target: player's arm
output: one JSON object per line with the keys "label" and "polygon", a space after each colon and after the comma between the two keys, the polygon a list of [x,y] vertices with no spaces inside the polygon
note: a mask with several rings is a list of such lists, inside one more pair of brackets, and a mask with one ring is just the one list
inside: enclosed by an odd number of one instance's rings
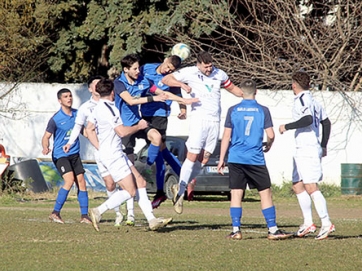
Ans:
{"label": "player's arm", "polygon": [[87,134],[87,137],[91,144],[98,150],[99,148],[99,142],[96,133],[96,129],[95,125],[92,121],[88,121],[87,125],[85,130]]}
{"label": "player's arm", "polygon": [[311,115],[307,115],[294,122],[283,125],[280,125],[279,130],[279,131],[282,135],[284,131],[290,130],[307,127],[313,123],[313,118]]}
{"label": "player's arm", "polygon": [[217,167],[218,173],[224,175],[223,170],[225,166],[225,162],[224,162],[227,151],[229,146],[232,130],[232,128],[229,128],[225,127],[224,129],[223,136],[221,141],[220,152],[219,162]]}
{"label": "player's arm", "polygon": [[323,152],[322,156],[325,157],[327,154],[327,144],[329,140],[331,129],[331,123],[328,117],[320,122],[322,126],[322,136],[321,145]]}
{"label": "player's arm", "polygon": [[118,136],[123,137],[133,134],[140,130],[144,129],[148,127],[148,123],[144,120],[143,119],[139,121],[137,125],[131,126],[125,126],[122,124],[119,125],[114,128],[114,129]]}
{"label": "player's arm", "polygon": [[158,95],[166,95],[168,100],[176,101],[182,104],[189,105],[193,103],[199,102],[199,99],[197,98],[184,98],[176,95],[168,91],[164,91],[158,88],[155,90],[155,94]]}
{"label": "player's arm", "polygon": [[52,135],[53,134],[47,131],[46,130],[42,138],[42,145],[43,151],[42,149],[42,154],[47,155],[50,151],[51,153],[51,149],[49,147],[49,142]]}
{"label": "player's arm", "polygon": [[136,105],[143,104],[151,102],[163,102],[168,99],[167,98],[165,95],[157,95],[153,96],[153,95],[142,97],[136,96],[132,96],[128,91],[125,91],[121,92],[120,96],[127,104],[131,106]]}
{"label": "player's arm", "polygon": [[80,124],[76,123],[75,123],[68,141],[67,144],[63,146],[63,150],[65,153],[69,152],[70,147],[72,146],[81,133],[86,137],[87,137],[86,131],[85,133],[84,130],[84,126]]}
{"label": "player's arm", "polygon": [[264,152],[268,152],[270,149],[274,141],[275,137],[275,135],[273,127],[268,127],[270,128],[266,128],[265,130],[267,138],[267,140],[263,150]]}
{"label": "player's arm", "polygon": [[183,89],[188,93],[192,92],[191,91],[191,87],[190,87],[186,84],[176,79],[173,74],[168,74],[162,78],[162,83],[168,86],[173,87],[179,87]]}
{"label": "player's arm", "polygon": [[231,82],[227,85],[223,87],[229,92],[238,97],[243,97],[242,94],[243,96],[242,90]]}

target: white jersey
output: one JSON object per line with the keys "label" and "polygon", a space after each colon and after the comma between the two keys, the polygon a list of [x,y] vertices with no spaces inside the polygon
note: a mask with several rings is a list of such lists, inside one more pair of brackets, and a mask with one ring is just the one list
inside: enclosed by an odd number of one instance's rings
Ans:
{"label": "white jersey", "polygon": [[208,76],[204,74],[195,66],[192,67],[186,67],[179,70],[173,73],[174,76],[177,80],[187,84],[192,88],[190,95],[195,98],[199,98],[200,102],[191,104],[191,110],[193,117],[197,117],[198,119],[202,119],[220,121],[221,105],[221,96],[220,87],[227,87],[231,85],[228,75],[223,71],[217,68],[213,67],[212,73]]}
{"label": "white jersey", "polygon": [[96,101],[92,98],[91,98],[86,102],[84,103],[79,107],[75,121],[76,124],[85,125],[87,124],[88,118],[91,114],[91,113],[97,104],[98,102]]}
{"label": "white jersey", "polygon": [[297,148],[320,147],[319,137],[320,121],[327,119],[327,115],[323,107],[316,101],[314,99],[310,92],[311,91],[303,91],[294,97],[294,104],[292,113],[293,115],[293,119],[296,121],[300,119],[305,116],[311,115],[313,118],[313,123],[306,127],[296,129],[295,133],[296,145]]}
{"label": "white jersey", "polygon": [[89,121],[95,124],[97,137],[99,142],[99,153],[101,161],[110,160],[123,155],[121,138],[116,133],[114,129],[118,126],[123,124],[120,115],[119,111],[115,105],[115,103],[108,100],[100,99],[97,105],[94,109],[89,119]]}

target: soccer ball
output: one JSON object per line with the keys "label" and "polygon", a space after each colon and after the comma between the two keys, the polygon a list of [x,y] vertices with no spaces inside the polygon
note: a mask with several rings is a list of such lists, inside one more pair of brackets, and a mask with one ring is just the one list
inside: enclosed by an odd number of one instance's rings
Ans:
{"label": "soccer ball", "polygon": [[189,46],[183,43],[176,43],[172,48],[171,53],[172,55],[176,55],[180,57],[182,61],[183,61],[189,57],[190,55],[190,50]]}

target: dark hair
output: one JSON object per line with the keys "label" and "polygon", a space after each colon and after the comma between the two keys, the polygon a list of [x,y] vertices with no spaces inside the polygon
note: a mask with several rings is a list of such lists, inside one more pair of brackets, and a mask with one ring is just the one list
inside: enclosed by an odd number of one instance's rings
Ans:
{"label": "dark hair", "polygon": [[66,88],[64,88],[60,89],[57,93],[57,98],[60,99],[63,93],[71,93],[71,91],[70,90]]}
{"label": "dark hair", "polygon": [[292,76],[292,80],[298,84],[303,90],[308,90],[310,86],[310,77],[306,72],[302,71],[297,71],[299,72],[295,72]]}
{"label": "dark hair", "polygon": [[94,75],[96,76],[91,76],[88,80],[87,82],[88,88],[94,80],[99,80],[104,79],[104,77],[100,75]]}
{"label": "dark hair", "polygon": [[126,56],[121,60],[121,63],[122,69],[126,68],[130,68],[133,64],[140,61],[139,57],[135,54],[131,54]]}
{"label": "dark hair", "polygon": [[102,97],[109,96],[113,90],[114,88],[114,84],[112,80],[103,78],[97,83],[96,88],[96,92],[99,93],[100,97]]}
{"label": "dark hair", "polygon": [[170,63],[174,66],[175,69],[178,69],[180,67],[181,63],[181,58],[179,56],[175,55],[171,55],[169,58]]}
{"label": "dark hair", "polygon": [[245,94],[248,95],[255,94],[256,90],[256,82],[250,79],[246,79],[241,82],[240,87]]}
{"label": "dark hair", "polygon": [[212,56],[209,53],[205,51],[201,51],[197,56],[197,62],[200,63],[209,64],[213,62]]}

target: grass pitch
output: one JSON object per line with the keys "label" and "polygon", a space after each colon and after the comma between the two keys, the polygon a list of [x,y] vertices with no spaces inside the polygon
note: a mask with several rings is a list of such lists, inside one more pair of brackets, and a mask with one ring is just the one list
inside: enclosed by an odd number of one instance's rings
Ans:
{"label": "grass pitch", "polygon": [[[145,218],[135,203],[136,227],[122,226],[118,228],[113,226],[115,216],[112,210],[104,215],[100,224],[100,232],[96,232],[91,225],[79,224],[79,209],[75,195],[71,196],[63,207],[62,217],[67,224],[61,225],[50,222],[48,218],[53,206],[55,195],[48,194],[25,200],[16,200],[3,195],[0,199],[0,236],[2,241],[0,245],[1,270],[186,270],[329,270],[362,270],[362,204],[361,197],[349,197],[343,196],[327,198],[329,212],[336,229],[327,240],[320,241],[314,240],[315,235],[302,238],[292,238],[287,240],[273,241],[267,240],[267,230],[260,209],[260,203],[257,197],[247,197],[243,205],[243,222],[242,226],[243,240],[239,241],[226,240],[225,236],[232,230],[229,214],[229,203],[225,197],[197,197],[195,201],[185,202],[183,215],[174,214],[171,202],[167,201],[154,211],[156,216],[173,217],[173,223],[158,232],[148,231]],[[277,213],[278,227],[287,231],[296,231],[302,222],[301,214],[295,197],[283,198],[274,197]],[[95,207],[104,201],[104,197],[90,194],[90,207]],[[319,232],[320,221],[314,211],[315,222]]]}

